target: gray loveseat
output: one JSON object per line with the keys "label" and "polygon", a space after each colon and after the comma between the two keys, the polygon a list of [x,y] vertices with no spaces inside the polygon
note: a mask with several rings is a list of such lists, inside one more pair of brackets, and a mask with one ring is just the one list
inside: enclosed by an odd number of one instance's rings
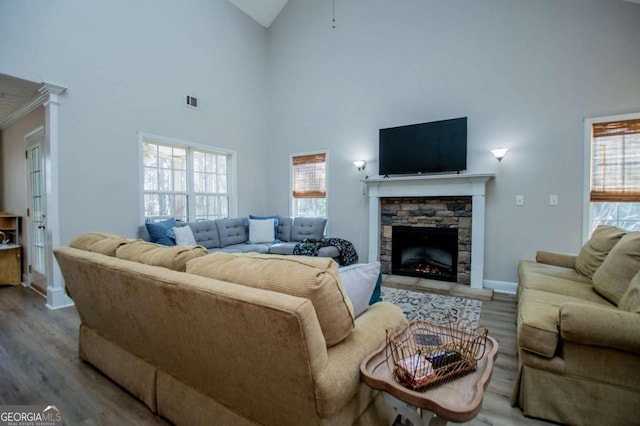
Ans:
{"label": "gray loveseat", "polygon": [[[289,255],[293,254],[294,249],[297,244],[305,239],[323,239],[327,219],[318,217],[278,217],[277,241],[266,243],[249,243],[248,218],[230,218],[192,222],[186,224],[192,230],[196,243],[206,248],[211,253],[220,251],[225,252],[245,253],[250,252]],[[318,257],[337,258],[340,254],[338,249],[333,246],[319,248]],[[138,231],[139,237],[146,241],[153,241],[145,225],[140,225]]]}

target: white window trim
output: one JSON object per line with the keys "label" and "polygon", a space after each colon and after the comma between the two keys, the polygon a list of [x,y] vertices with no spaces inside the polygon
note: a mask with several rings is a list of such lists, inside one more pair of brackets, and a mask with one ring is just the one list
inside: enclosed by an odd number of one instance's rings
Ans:
{"label": "white window trim", "polygon": [[591,172],[591,154],[592,132],[592,125],[596,123],[627,120],[640,118],[640,113],[630,113],[624,114],[589,118],[584,119],[584,147],[583,202],[583,206],[582,241],[583,245],[588,241],[591,235],[591,223],[592,219],[591,214],[590,198]]}
{"label": "white window trim", "polygon": [[325,183],[326,189],[326,195],[327,223],[325,230],[325,234],[329,235],[329,213],[330,209],[329,200],[329,194],[330,190],[329,185],[329,174],[330,157],[328,149],[321,149],[301,152],[290,153],[289,160],[289,190],[288,194],[289,202],[289,208],[290,216],[294,216],[294,200],[292,195],[293,191],[293,157],[317,154],[325,154],[326,181]]}
{"label": "white window trim", "polygon": [[[237,153],[236,151],[204,144],[196,143],[179,139],[156,135],[151,133],[143,132],[138,132],[138,138],[139,156],[138,160],[139,174],[139,209],[140,223],[145,223],[144,206],[144,182],[143,153],[144,142],[147,141],[163,144],[169,144],[185,148],[189,148],[228,155],[228,160],[227,169],[228,173],[227,180],[227,186],[229,201],[229,217],[238,217],[237,171]],[[191,179],[188,175],[187,179]]]}

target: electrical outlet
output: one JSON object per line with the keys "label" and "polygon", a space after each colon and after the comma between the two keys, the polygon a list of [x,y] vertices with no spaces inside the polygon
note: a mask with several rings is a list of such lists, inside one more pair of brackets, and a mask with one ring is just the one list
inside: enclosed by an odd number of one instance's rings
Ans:
{"label": "electrical outlet", "polygon": [[552,206],[557,206],[558,204],[558,195],[550,195],[549,198],[549,205]]}
{"label": "electrical outlet", "polygon": [[516,195],[515,200],[515,202],[517,206],[521,206],[524,205],[524,196],[522,195]]}

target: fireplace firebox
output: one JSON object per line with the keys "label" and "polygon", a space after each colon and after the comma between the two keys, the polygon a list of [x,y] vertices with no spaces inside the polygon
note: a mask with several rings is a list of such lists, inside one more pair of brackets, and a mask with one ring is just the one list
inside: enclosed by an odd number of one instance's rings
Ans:
{"label": "fireplace firebox", "polygon": [[413,276],[453,282],[457,282],[458,244],[458,228],[445,228],[398,226],[392,226],[392,273],[398,275]]}

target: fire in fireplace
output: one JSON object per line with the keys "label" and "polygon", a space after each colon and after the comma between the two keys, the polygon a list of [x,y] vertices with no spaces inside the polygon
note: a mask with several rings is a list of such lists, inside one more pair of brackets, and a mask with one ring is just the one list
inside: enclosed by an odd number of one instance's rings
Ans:
{"label": "fire in fireplace", "polygon": [[392,273],[398,275],[412,276],[435,279],[445,281],[457,281],[458,232],[457,228],[440,228],[392,226]]}

